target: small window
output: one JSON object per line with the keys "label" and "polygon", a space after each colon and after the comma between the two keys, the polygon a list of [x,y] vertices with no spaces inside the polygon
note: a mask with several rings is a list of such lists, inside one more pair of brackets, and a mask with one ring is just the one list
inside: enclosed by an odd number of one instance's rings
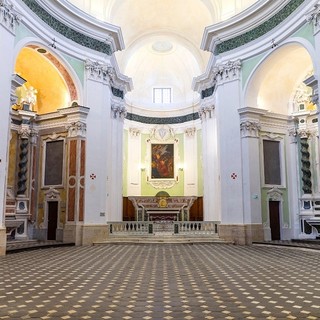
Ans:
{"label": "small window", "polygon": [[171,88],[153,88],[153,103],[171,103]]}
{"label": "small window", "polygon": [[265,184],[280,185],[281,185],[281,171],[280,148],[280,141],[263,140],[263,146],[264,168],[264,174]]}

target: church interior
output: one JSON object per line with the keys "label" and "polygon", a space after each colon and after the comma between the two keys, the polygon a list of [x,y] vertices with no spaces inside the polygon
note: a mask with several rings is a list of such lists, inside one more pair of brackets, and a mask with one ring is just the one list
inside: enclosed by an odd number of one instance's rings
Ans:
{"label": "church interior", "polygon": [[0,0],[0,91],[2,115],[0,119],[0,255],[5,255],[7,242],[18,240],[54,240],[82,246],[105,240],[114,232],[138,231],[152,235],[162,229],[173,233],[204,232],[216,235],[222,240],[245,246],[260,241],[320,238],[319,88],[320,62],[320,4],[318,0],[174,0],[100,0],[64,0],[54,1],[32,0]]}

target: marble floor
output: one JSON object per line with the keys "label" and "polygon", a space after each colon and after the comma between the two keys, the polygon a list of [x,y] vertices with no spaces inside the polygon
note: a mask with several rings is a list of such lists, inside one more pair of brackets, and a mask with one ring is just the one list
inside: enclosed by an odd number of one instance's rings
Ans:
{"label": "marble floor", "polygon": [[10,254],[0,257],[0,319],[144,319],[316,319],[320,319],[320,251],[301,248],[266,246],[237,246],[225,244],[130,244],[123,245],[110,244],[98,246],[48,248]]}

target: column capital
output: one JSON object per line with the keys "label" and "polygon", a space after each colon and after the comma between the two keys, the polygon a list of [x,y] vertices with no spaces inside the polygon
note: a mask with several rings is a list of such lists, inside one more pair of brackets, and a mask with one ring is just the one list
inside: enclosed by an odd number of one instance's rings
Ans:
{"label": "column capital", "polygon": [[81,137],[86,137],[86,123],[84,123],[80,121],[75,121],[77,122],[73,122],[67,125],[66,128],[68,131],[68,138]]}
{"label": "column capital", "polygon": [[249,137],[258,138],[261,127],[261,125],[259,121],[247,120],[245,120],[240,123],[240,127],[241,133],[242,138]]}
{"label": "column capital", "polygon": [[211,106],[202,106],[200,107],[198,112],[200,117],[201,121],[203,121],[207,119],[212,118],[215,107],[214,105],[209,105]]}
{"label": "column capital", "polygon": [[111,113],[113,118],[115,119],[119,119],[123,120],[126,116],[127,114],[127,110],[125,106],[124,105],[123,101],[117,101],[113,99],[111,102]]}
{"label": "column capital", "polygon": [[310,137],[311,133],[309,130],[305,129],[297,129],[297,135],[302,139],[308,139]]}
{"label": "column capital", "polygon": [[218,82],[225,82],[227,81],[239,79],[240,73],[241,68],[242,64],[240,59],[232,61],[230,59],[228,62],[218,65],[217,66],[217,73],[218,79],[217,77]]}
{"label": "column capital", "polygon": [[188,127],[190,128],[186,128],[184,131],[185,135],[188,137],[194,137],[196,132],[196,128],[194,127]]}
{"label": "column capital", "polygon": [[136,137],[140,136],[141,132],[141,130],[137,128],[129,128],[129,132],[131,137]]}
{"label": "column capital", "polygon": [[320,29],[320,3],[316,4],[310,12],[308,12],[306,18],[307,22],[311,22],[313,23],[315,27],[315,31],[319,31]]}
{"label": "column capital", "polygon": [[115,72],[114,69],[111,64],[108,64],[97,61],[93,61],[89,59],[87,59],[85,63],[85,68],[87,71],[88,77],[89,79],[104,83],[108,85],[113,82]]}
{"label": "column capital", "polygon": [[21,17],[18,14],[14,8],[13,4],[8,0],[0,0],[0,25],[4,26],[7,30],[14,34],[15,34],[16,25],[21,21]]}

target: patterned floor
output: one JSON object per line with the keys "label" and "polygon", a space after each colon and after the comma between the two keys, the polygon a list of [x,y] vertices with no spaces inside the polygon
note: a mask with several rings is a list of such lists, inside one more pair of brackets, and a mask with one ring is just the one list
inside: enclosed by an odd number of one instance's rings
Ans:
{"label": "patterned floor", "polygon": [[48,248],[27,252],[21,252],[0,257],[0,319],[128,319],[252,319],[320,319],[320,252],[296,248],[263,246],[237,246],[222,244],[162,244],[110,245],[102,246]]}

